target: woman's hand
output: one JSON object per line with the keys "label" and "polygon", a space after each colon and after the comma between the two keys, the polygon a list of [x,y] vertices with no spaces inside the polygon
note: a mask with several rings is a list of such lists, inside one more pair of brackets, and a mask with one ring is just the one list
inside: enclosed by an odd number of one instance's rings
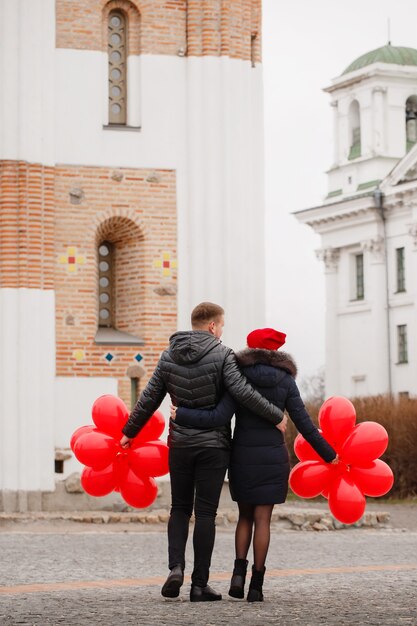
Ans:
{"label": "woman's hand", "polygon": [[339,463],[339,457],[337,453],[336,456],[331,462],[331,464],[334,464],[335,465]]}
{"label": "woman's hand", "polygon": [[171,404],[170,407],[170,419],[174,421],[175,421],[176,417],[176,415],[177,407]]}

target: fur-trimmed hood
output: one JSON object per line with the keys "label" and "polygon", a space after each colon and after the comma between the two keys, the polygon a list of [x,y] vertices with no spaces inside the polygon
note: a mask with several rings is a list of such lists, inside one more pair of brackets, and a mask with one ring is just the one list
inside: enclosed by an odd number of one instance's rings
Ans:
{"label": "fur-trimmed hood", "polygon": [[295,378],[297,374],[297,367],[291,355],[282,351],[273,351],[262,349],[254,349],[248,348],[237,353],[236,354],[236,359],[241,367],[246,367],[256,365],[265,365],[284,370],[290,374]]}

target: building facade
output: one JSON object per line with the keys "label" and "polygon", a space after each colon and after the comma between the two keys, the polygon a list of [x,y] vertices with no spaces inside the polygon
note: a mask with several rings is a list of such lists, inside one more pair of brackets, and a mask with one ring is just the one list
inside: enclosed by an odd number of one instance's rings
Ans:
{"label": "building facade", "polygon": [[[190,328],[189,311],[202,299],[221,303],[227,311],[225,343],[240,348],[248,329],[264,322],[263,124],[261,50],[261,0],[74,0],[1,0],[0,184],[0,486],[3,508],[37,508],[41,492],[54,490],[57,468],[64,476],[78,467],[74,458],[67,458],[70,435],[77,427],[90,421],[92,402],[103,393],[118,394],[130,407],[150,376],[169,337],[177,328]],[[251,284],[251,299],[247,296],[246,284]]]}
{"label": "building facade", "polygon": [[323,248],[316,253],[324,262],[326,278],[326,395],[364,396],[388,393],[408,395],[417,395],[417,286],[415,281],[417,263],[417,50],[388,45],[357,58],[325,91],[330,94],[334,120],[334,162],[328,173],[329,193],[321,206],[297,212],[296,217],[321,235]]}

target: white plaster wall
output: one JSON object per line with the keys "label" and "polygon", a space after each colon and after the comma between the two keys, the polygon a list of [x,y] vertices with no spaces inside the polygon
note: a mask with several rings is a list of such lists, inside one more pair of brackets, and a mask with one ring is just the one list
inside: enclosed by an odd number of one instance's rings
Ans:
{"label": "white plaster wall", "polygon": [[0,479],[0,488],[11,490],[53,490],[54,446],[54,386],[55,364],[55,301],[53,292],[34,289],[0,289]]}
{"label": "white plaster wall", "polygon": [[15,159],[54,165],[54,86],[55,4],[54,0],[0,0],[0,44],[1,48],[0,65],[0,159]]}

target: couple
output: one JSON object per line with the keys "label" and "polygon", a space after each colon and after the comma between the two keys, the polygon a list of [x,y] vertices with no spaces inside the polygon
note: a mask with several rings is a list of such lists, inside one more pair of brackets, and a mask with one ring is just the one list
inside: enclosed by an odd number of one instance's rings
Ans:
{"label": "couple", "polygon": [[[172,506],[168,526],[169,575],[160,592],[167,598],[178,597],[184,579],[185,551],[191,514],[194,508],[195,522],[193,537],[194,560],[190,598],[192,602],[221,600],[222,596],[208,585],[209,571],[215,536],[215,518],[226,471],[228,467],[232,497],[238,502],[239,518],[236,530],[236,556],[229,594],[236,598],[243,598],[249,548],[253,533],[254,562],[247,600],[251,602],[263,600],[262,588],[270,534],[270,521],[274,504],[284,502],[287,494],[289,470],[288,455],[284,440],[287,418],[282,412],[285,408],[298,429],[326,462],[337,460],[336,452],[321,436],[305,409],[295,382],[296,367],[290,356],[276,351],[285,341],[285,335],[272,329],[258,329],[248,335],[248,349],[236,355],[220,341],[224,325],[224,310],[216,304],[205,302],[195,307],[191,316],[192,331],[176,332],[170,339],[169,349],[163,352],[157,367],[123,429],[122,446],[127,448],[169,392],[172,402],[170,431],[168,440]],[[235,412],[237,417],[232,446],[230,420]]]}

